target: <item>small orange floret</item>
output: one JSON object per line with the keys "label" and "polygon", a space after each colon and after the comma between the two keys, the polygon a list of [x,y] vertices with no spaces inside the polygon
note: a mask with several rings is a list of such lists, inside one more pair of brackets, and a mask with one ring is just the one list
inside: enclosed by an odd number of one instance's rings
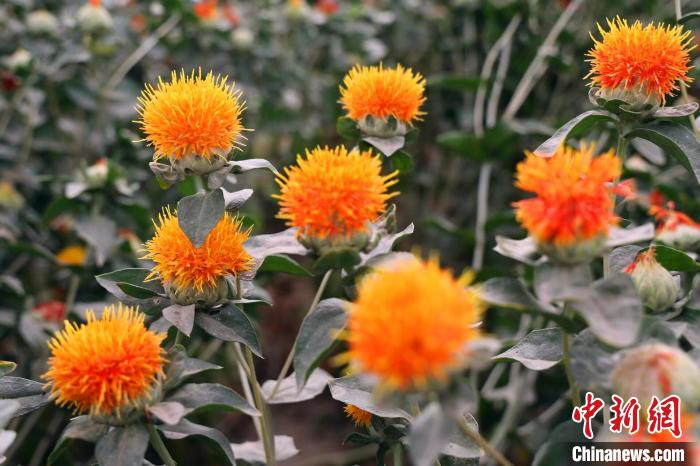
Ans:
{"label": "small orange floret", "polygon": [[144,325],[144,315],[130,307],[124,307],[120,304],[117,310],[112,306],[105,308],[101,318],[97,319],[92,312],[88,312],[88,324],[65,323],[65,329],[57,332],[49,344],[51,355],[48,362],[50,368],[42,377],[47,381],[51,391],[51,397],[60,406],[70,405],[78,412],[87,412],[92,415],[119,415],[121,408],[127,408],[142,399],[150,397],[153,386],[162,374],[164,359],[161,344],[166,335],[150,332]]}
{"label": "small orange floret", "polygon": [[200,0],[193,5],[193,11],[196,16],[201,20],[209,20],[215,18],[217,15],[218,0]]}
{"label": "small orange floret", "polygon": [[371,424],[372,418],[372,413],[363,410],[352,404],[347,404],[344,409],[347,416],[354,422],[357,427],[369,428]]}
{"label": "small orange floret", "polygon": [[521,189],[536,194],[536,197],[519,201],[514,204],[517,219],[537,241],[564,245],[606,234],[609,226],[617,224],[617,219],[613,212],[613,202],[609,183],[620,176],[621,166],[619,159],[610,151],[597,157],[593,156],[594,146],[583,147],[579,150],[568,147],[561,146],[551,158],[542,158],[528,152],[525,160],[518,164],[515,185]]}
{"label": "small orange floret", "polygon": [[666,96],[679,88],[679,82],[689,83],[693,80],[688,76],[692,35],[690,31],[683,31],[682,26],[667,26],[651,23],[645,26],[637,20],[630,26],[625,19],[607,20],[608,32],[598,25],[601,36],[600,42],[594,38],[594,47],[588,53],[589,61],[592,65],[587,78],[591,78],[591,85],[598,86],[604,90],[613,90],[617,89],[636,90],[645,95],[656,98],[663,103]]}
{"label": "small orange floret", "polygon": [[155,265],[148,279],[160,278],[165,284],[178,288],[196,289],[201,292],[205,287],[212,288],[217,286],[219,279],[229,274],[237,275],[251,269],[253,260],[244,248],[244,244],[249,235],[249,231],[241,231],[241,219],[225,213],[217,225],[210,231],[201,247],[196,249],[179,225],[177,215],[166,208],[160,215],[154,237],[146,243],[147,254],[142,258],[154,260]]}
{"label": "small orange floret", "polygon": [[386,201],[399,193],[388,193],[389,188],[397,182],[397,171],[385,176],[381,176],[381,159],[370,150],[348,152],[343,145],[334,148],[318,147],[297,157],[297,165],[291,168],[287,167],[284,174],[279,176],[277,180],[282,192],[274,197],[279,199],[281,209],[278,217],[286,220],[289,226],[298,227],[300,234],[319,238],[334,237],[342,237],[366,230],[367,223],[375,220],[386,208]]}
{"label": "small orange floret", "polygon": [[425,101],[424,91],[425,87],[425,80],[421,75],[399,65],[394,68],[385,68],[381,65],[368,67],[357,65],[347,73],[340,88],[341,97],[340,101],[350,118],[357,121],[369,115],[382,119],[392,116],[398,120],[408,124],[419,119],[425,113],[420,111],[420,107]]}
{"label": "small orange floret", "polygon": [[347,338],[350,350],[341,358],[351,361],[354,371],[361,371],[378,377],[385,386],[402,390],[424,387],[430,380],[443,380],[450,371],[459,368],[468,355],[467,344],[480,334],[475,324],[479,321],[483,307],[475,291],[467,287],[470,277],[466,276],[458,280],[454,279],[450,272],[440,268],[436,259],[423,261],[416,258],[409,258],[386,264],[363,278],[358,285],[357,300],[350,306]]}
{"label": "small orange floret", "polygon": [[674,201],[669,201],[664,208],[663,204],[663,196],[658,203],[653,202],[658,199],[659,193],[652,193],[652,204],[649,210],[650,215],[654,216],[658,223],[656,233],[668,232],[672,232],[678,229],[678,227],[684,225],[696,229],[700,229],[700,224],[694,221],[691,217],[684,213],[676,210]]}
{"label": "small orange floret", "polygon": [[65,265],[71,265],[75,266],[80,265],[84,265],[87,258],[87,252],[85,248],[81,246],[77,245],[71,245],[73,246],[68,246],[59,251],[56,255],[56,259],[60,264]]}
{"label": "small orange floret", "polygon": [[181,159],[190,155],[199,155],[207,159],[217,156],[225,156],[239,143],[238,139],[244,129],[241,118],[245,105],[240,99],[240,92],[227,83],[227,77],[216,76],[210,71],[204,78],[200,70],[187,75],[182,70],[179,75],[173,70],[170,82],[165,82],[160,78],[156,87],[147,84],[139,99],[138,111],[141,117],[137,122],[146,135],[145,140],[155,148],[154,160],[164,157]]}

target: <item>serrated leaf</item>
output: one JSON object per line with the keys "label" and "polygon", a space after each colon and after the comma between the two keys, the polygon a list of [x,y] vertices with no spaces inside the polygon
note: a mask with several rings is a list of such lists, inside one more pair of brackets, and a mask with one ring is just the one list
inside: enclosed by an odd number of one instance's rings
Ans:
{"label": "serrated leaf", "polygon": [[228,304],[213,312],[209,312],[201,310],[195,313],[195,323],[199,326],[206,332],[211,335],[222,340],[238,342],[248,346],[255,355],[262,357],[262,351],[257,333],[253,325],[245,313],[236,306],[232,304]]}
{"label": "serrated leaf", "polygon": [[647,125],[635,127],[625,136],[629,138],[636,137],[648,140],[663,149],[667,154],[672,156],[686,169],[695,176],[696,182],[700,183],[700,144],[693,132],[679,123],[667,121],[658,121]]}
{"label": "serrated leaf", "polygon": [[198,193],[181,199],[177,205],[177,213],[178,223],[180,227],[190,240],[193,246],[197,248],[201,247],[209,233],[218,223],[224,214],[225,210],[224,198],[222,190],[218,189],[207,193]]}
{"label": "serrated leaf", "polygon": [[346,301],[335,298],[329,298],[321,301],[304,320],[300,328],[294,349],[294,366],[296,377],[296,383],[298,387],[303,387],[307,379],[318,365],[324,356],[334,343],[339,332],[345,328],[347,322]]}
{"label": "serrated leaf", "polygon": [[592,110],[583,113],[574,118],[561,127],[547,140],[538,147],[534,152],[536,155],[547,158],[552,157],[560,145],[565,142],[570,137],[576,134],[584,133],[594,125],[601,122],[609,121],[611,122],[617,120],[614,116],[608,112],[597,110]]}
{"label": "serrated leaf", "polygon": [[260,416],[258,410],[250,405],[247,401],[230,388],[220,384],[212,383],[190,383],[182,386],[165,399],[169,402],[177,402],[181,404],[186,408],[188,413],[199,409],[208,407],[223,410],[231,410],[241,412],[251,416]]}
{"label": "serrated leaf", "polygon": [[276,380],[267,380],[262,386],[262,391],[265,398],[269,404],[284,404],[295,403],[312,399],[321,394],[332,377],[325,371],[321,369],[316,369],[310,376],[303,388],[296,385],[297,376],[293,373],[283,380],[273,398],[270,396],[276,384]]}
{"label": "serrated leaf", "polygon": [[548,369],[559,363],[563,357],[562,350],[562,343],[561,330],[558,328],[548,328],[544,329],[538,329],[531,332],[509,349],[493,357],[493,359],[508,359],[517,361],[521,363],[529,369],[538,371]]}
{"label": "serrated leaf", "polygon": [[114,427],[104,436],[97,442],[95,453],[97,459],[100,466],[132,466],[141,464],[148,446],[149,438],[148,430],[141,424],[130,424],[123,427]]}

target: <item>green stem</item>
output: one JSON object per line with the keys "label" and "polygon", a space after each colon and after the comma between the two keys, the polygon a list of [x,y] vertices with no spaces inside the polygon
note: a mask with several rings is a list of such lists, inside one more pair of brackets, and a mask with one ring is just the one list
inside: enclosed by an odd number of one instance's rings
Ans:
{"label": "green stem", "polygon": [[195,191],[196,193],[206,191],[203,181],[201,176],[195,175],[194,177],[193,175],[193,180]]}
{"label": "green stem", "polygon": [[465,419],[461,416],[459,424],[460,428],[465,435],[482,449],[485,453],[496,461],[496,463],[502,466],[515,466],[497,450],[484,438],[477,432],[472,429],[467,423]]}
{"label": "green stem", "polygon": [[176,331],[175,338],[173,342],[173,347],[179,344],[181,344],[183,337],[183,336],[182,332],[178,329],[176,329]]}
{"label": "green stem", "polygon": [[246,345],[245,350],[245,355],[249,371],[250,383],[257,408],[262,413],[261,420],[262,439],[267,466],[276,466],[274,439],[268,410],[257,381],[257,377],[251,350]]}
{"label": "green stem", "polygon": [[562,335],[563,357],[563,363],[565,372],[570,389],[571,401],[577,408],[581,404],[579,392],[575,379],[571,365],[571,348],[570,335],[562,329],[561,331]]}
{"label": "green stem", "polygon": [[167,448],[159,434],[152,423],[148,423],[147,426],[151,439],[151,443],[163,462],[164,462],[165,466],[177,466],[177,464],[170,454]]}
{"label": "green stem", "polygon": [[[277,392],[293,361],[294,351],[296,344],[296,338],[294,344],[290,350],[271,393],[269,398],[273,398]],[[318,304],[332,274],[333,269],[326,272],[314,297],[312,302],[305,315],[305,317],[309,315]]]}
{"label": "green stem", "polygon": [[403,464],[403,451],[400,443],[397,443],[393,448],[393,466],[402,466]]}

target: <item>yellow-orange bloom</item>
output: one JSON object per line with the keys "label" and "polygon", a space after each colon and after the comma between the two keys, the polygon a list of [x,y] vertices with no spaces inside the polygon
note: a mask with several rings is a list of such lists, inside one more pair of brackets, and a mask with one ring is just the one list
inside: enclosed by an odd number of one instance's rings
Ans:
{"label": "yellow-orange bloom", "polygon": [[81,246],[77,245],[68,246],[59,251],[56,255],[56,259],[60,264],[65,265],[84,265],[87,257],[87,252],[85,248]]}
{"label": "yellow-orange bloom", "polygon": [[105,308],[100,320],[89,310],[86,324],[66,322],[63,330],[56,333],[49,343],[51,354],[48,363],[50,369],[42,376],[49,384],[52,399],[60,406],[71,405],[76,412],[87,412],[92,415],[117,416],[142,401],[150,398],[154,387],[162,373],[164,359],[161,344],[166,335],[150,332],[144,325],[144,315],[130,307],[124,307],[120,304],[117,310],[112,306]]}
{"label": "yellow-orange bloom", "polygon": [[367,223],[375,220],[386,208],[386,201],[399,193],[388,193],[389,188],[397,182],[397,171],[385,176],[381,175],[381,159],[370,150],[348,152],[343,145],[333,148],[319,147],[307,152],[305,156],[297,155],[297,166],[285,168],[285,173],[278,176],[277,181],[281,189],[281,194],[273,196],[279,200],[281,208],[278,217],[286,220],[289,226],[298,227],[300,234],[319,238],[348,236],[354,233],[366,231]]}
{"label": "yellow-orange bloom", "polygon": [[344,410],[347,416],[354,422],[357,427],[369,428],[371,424],[372,418],[372,413],[363,410],[354,405],[350,404],[346,404]]}
{"label": "yellow-orange bloom", "polygon": [[341,97],[340,101],[350,119],[359,120],[369,115],[376,118],[385,119],[392,115],[398,120],[408,124],[419,119],[425,113],[420,111],[420,107],[425,101],[424,93],[425,81],[421,74],[398,65],[394,68],[384,68],[381,64],[377,66],[363,66],[357,65],[351,69],[345,77],[340,88]]}
{"label": "yellow-orange bloom", "polygon": [[253,260],[243,246],[249,235],[249,231],[241,231],[241,219],[226,212],[216,226],[210,231],[201,247],[196,248],[179,225],[176,214],[166,208],[159,216],[159,223],[155,224],[156,232],[153,238],[146,243],[147,254],[143,258],[154,260],[155,265],[148,279],[160,278],[166,285],[176,288],[193,289],[201,292],[206,288],[218,287],[219,279],[229,274],[237,275],[251,269]]}
{"label": "yellow-orange bloom", "polygon": [[386,263],[359,281],[356,301],[349,306],[348,338],[349,350],[342,358],[349,360],[353,371],[359,371],[376,375],[385,386],[403,390],[423,387],[428,381],[444,379],[451,370],[458,369],[468,357],[468,343],[479,335],[479,331],[475,326],[481,317],[483,306],[475,291],[467,287],[471,277],[466,274],[457,280],[447,271],[440,268],[436,259],[424,261],[414,257]]}
{"label": "yellow-orange bloom", "polygon": [[192,155],[199,155],[208,160],[215,156],[224,157],[239,143],[238,139],[244,129],[241,118],[245,105],[240,99],[240,92],[236,90],[234,84],[228,85],[228,77],[221,77],[210,72],[204,77],[200,70],[187,76],[183,70],[178,74],[173,70],[170,82],[164,82],[160,77],[156,87],[147,84],[139,99],[138,111],[141,117],[137,122],[146,135],[145,140],[155,148],[154,160],[168,156],[176,160]]}
{"label": "yellow-orange bloom", "polygon": [[651,23],[645,26],[637,20],[630,26],[625,19],[617,18],[607,21],[608,31],[597,25],[601,36],[600,42],[594,38],[594,47],[588,53],[591,70],[586,78],[591,78],[591,85],[600,87],[604,91],[632,91],[645,97],[651,97],[663,103],[667,95],[678,89],[679,82],[691,82],[688,76],[692,35],[690,31],[683,31],[682,26],[667,26]]}
{"label": "yellow-orange bloom", "polygon": [[517,219],[538,242],[566,245],[607,234],[608,227],[618,222],[613,212],[613,201],[609,183],[620,176],[621,166],[619,159],[611,151],[594,158],[594,146],[585,146],[578,150],[562,145],[551,158],[540,157],[528,152],[525,160],[517,164],[516,187],[534,193],[536,197],[519,201],[514,204]]}

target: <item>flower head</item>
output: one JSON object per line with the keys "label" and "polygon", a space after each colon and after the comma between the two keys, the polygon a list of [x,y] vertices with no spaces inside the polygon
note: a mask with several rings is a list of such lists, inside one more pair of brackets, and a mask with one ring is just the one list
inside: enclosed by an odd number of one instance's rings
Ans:
{"label": "flower head", "polygon": [[340,88],[341,97],[340,102],[350,118],[357,121],[369,116],[384,120],[391,116],[406,124],[410,124],[421,117],[424,113],[420,111],[420,107],[425,101],[424,93],[425,81],[421,75],[399,65],[394,68],[384,68],[381,64],[377,66],[363,66],[357,65],[347,73]]}
{"label": "flower head", "polygon": [[346,404],[344,410],[347,416],[354,422],[357,427],[362,427],[367,428],[371,425],[372,417],[372,413],[363,410],[354,405],[350,404]]}
{"label": "flower head", "polygon": [[172,71],[170,83],[160,79],[156,87],[147,85],[140,98],[138,108],[141,118],[138,122],[146,135],[146,141],[155,148],[154,160],[165,156],[178,161],[191,155],[200,156],[207,160],[217,157],[224,157],[238,144],[237,140],[243,130],[241,116],[244,109],[244,103],[240,101],[240,92],[235,90],[234,84],[229,85],[227,77],[215,76],[211,71],[204,77],[200,70],[187,76],[183,70],[178,74]]}
{"label": "flower head", "polygon": [[56,259],[60,264],[65,265],[71,265],[75,266],[80,265],[84,265],[87,257],[87,253],[86,249],[82,246],[76,245],[71,245],[73,246],[68,246],[59,251],[56,255]]}
{"label": "flower head", "polygon": [[679,291],[679,287],[674,278],[656,259],[656,251],[654,247],[650,247],[649,249],[638,254],[634,261],[624,269],[624,273],[630,275],[636,286],[643,303],[654,311],[659,311],[664,310],[673,305],[676,300]]}
{"label": "flower head", "polygon": [[648,212],[657,219],[656,239],[661,242],[682,250],[695,249],[700,245],[700,225],[685,213],[676,210],[674,201],[668,201],[664,207],[663,196],[657,193],[652,193],[651,197],[651,206]]}
{"label": "flower head", "polygon": [[297,157],[297,166],[286,168],[284,174],[277,178],[282,193],[274,196],[279,200],[281,208],[278,217],[286,220],[289,226],[298,227],[301,235],[320,238],[333,237],[346,237],[353,234],[366,231],[368,222],[375,220],[386,208],[386,201],[399,193],[388,193],[389,188],[396,183],[397,171],[385,176],[381,176],[381,160],[369,150],[348,152],[343,145],[334,148],[318,147]]}
{"label": "flower head", "polygon": [[237,275],[252,268],[252,259],[243,246],[249,235],[249,231],[241,231],[241,220],[226,213],[208,235],[201,247],[196,248],[179,225],[177,215],[168,209],[166,209],[160,214],[154,237],[145,244],[147,253],[144,258],[153,260],[155,265],[149,277],[151,279],[159,277],[166,286],[177,292],[187,294],[195,298],[206,292],[218,289],[222,280],[229,274]]}
{"label": "flower head", "polygon": [[467,287],[470,277],[464,276],[457,280],[447,271],[440,268],[436,259],[424,261],[414,257],[385,264],[363,278],[358,285],[357,298],[350,306],[347,338],[350,349],[343,357],[350,361],[352,369],[377,376],[385,386],[405,390],[424,387],[428,381],[444,379],[450,371],[460,367],[468,355],[467,344],[478,336],[479,332],[475,327],[480,317],[483,306],[475,291]]}
{"label": "flower head", "polygon": [[193,11],[196,16],[201,20],[211,20],[216,18],[217,14],[218,4],[218,0],[200,0],[193,5]]}
{"label": "flower head", "polygon": [[159,377],[163,374],[162,367],[164,363],[163,351],[160,345],[166,335],[150,332],[144,325],[144,315],[130,307],[124,307],[120,304],[117,310],[112,306],[106,308],[101,318],[97,319],[92,312],[88,312],[87,324],[65,323],[65,329],[57,332],[49,343],[51,353],[48,371],[42,376],[48,383],[52,397],[60,406],[70,405],[78,412],[87,412],[91,415],[119,416],[125,411],[150,397]]}
{"label": "flower head", "polygon": [[653,99],[661,103],[665,102],[665,97],[679,88],[679,82],[689,83],[691,80],[688,76],[692,35],[690,31],[683,31],[682,26],[667,26],[651,23],[645,26],[637,20],[630,26],[625,19],[617,18],[607,21],[608,31],[604,30],[602,26],[598,25],[601,41],[594,39],[594,47],[587,53],[592,66],[588,76],[591,80],[591,85],[600,87],[604,93],[619,92],[631,92],[643,98]]}
{"label": "flower head", "polygon": [[55,300],[49,300],[38,304],[32,308],[32,312],[40,316],[45,321],[61,323],[64,320],[67,313],[67,307],[64,302]]}
{"label": "flower head", "polygon": [[523,190],[534,193],[536,197],[519,201],[514,204],[518,221],[525,227],[538,243],[562,246],[569,246],[577,242],[603,237],[607,234],[608,226],[618,223],[613,211],[613,203],[609,183],[620,175],[621,168],[620,162],[611,151],[597,157],[593,156],[594,146],[583,147],[579,150],[564,146],[560,146],[556,153],[550,158],[539,157],[531,153],[527,153],[526,159],[517,166],[516,181],[515,186]]}

